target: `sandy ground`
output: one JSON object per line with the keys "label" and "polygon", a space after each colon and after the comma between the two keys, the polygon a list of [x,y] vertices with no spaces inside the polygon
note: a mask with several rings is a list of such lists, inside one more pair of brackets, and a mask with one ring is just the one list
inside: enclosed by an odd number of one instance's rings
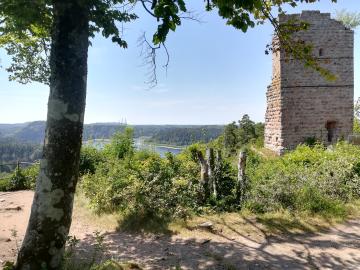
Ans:
{"label": "sandy ground", "polygon": [[[179,266],[183,269],[360,269],[360,220],[353,220],[320,233],[293,233],[285,236],[269,235],[257,224],[249,219],[248,223],[255,228],[251,234],[242,231],[225,222],[226,230],[217,230],[210,232],[201,232],[197,229],[186,235],[168,235],[132,234],[104,229],[89,223],[89,220],[85,220],[74,211],[74,219],[70,234],[80,239],[79,250],[85,254],[92,249],[94,242],[94,231],[98,230],[102,232],[105,237],[107,255],[118,260],[137,262],[146,269],[174,269]],[[20,191],[22,192],[0,193],[0,265],[7,260],[14,260],[17,249],[25,233],[33,195],[32,191]],[[13,236],[15,230],[17,235]]]}

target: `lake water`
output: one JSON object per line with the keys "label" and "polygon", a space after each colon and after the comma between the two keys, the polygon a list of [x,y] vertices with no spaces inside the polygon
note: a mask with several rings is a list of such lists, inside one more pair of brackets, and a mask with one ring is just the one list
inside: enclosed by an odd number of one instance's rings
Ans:
{"label": "lake water", "polygon": [[150,144],[142,143],[140,144],[135,144],[136,149],[141,150],[149,150],[157,153],[162,157],[164,157],[167,152],[169,152],[175,155],[179,154],[183,149],[182,148],[163,146],[154,144]]}
{"label": "lake water", "polygon": [[[135,138],[134,141],[134,145],[136,149],[141,150],[149,150],[157,153],[162,157],[164,157],[167,152],[169,152],[175,155],[179,154],[183,149],[184,148],[173,146],[166,146],[154,144],[146,143],[144,139],[142,138]],[[97,139],[93,140],[84,142],[84,145],[91,145],[97,148],[97,149],[101,149],[107,144],[111,141],[107,139]]]}

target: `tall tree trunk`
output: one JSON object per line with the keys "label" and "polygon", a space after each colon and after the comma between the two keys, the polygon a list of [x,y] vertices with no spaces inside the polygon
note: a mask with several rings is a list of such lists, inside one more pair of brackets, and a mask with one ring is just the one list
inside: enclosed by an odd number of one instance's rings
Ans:
{"label": "tall tree trunk", "polygon": [[245,151],[241,151],[239,154],[238,165],[238,180],[236,194],[237,192],[237,199],[241,207],[243,203],[245,198],[244,197],[245,192],[247,183],[246,182],[246,175],[245,171],[246,167],[246,162],[247,156]]}
{"label": "tall tree trunk", "polygon": [[74,194],[78,178],[79,159],[82,137],[86,92],[89,14],[87,0],[53,0],[53,7],[54,24],[52,32],[52,40],[50,64],[51,72],[46,131],[40,173],[37,181],[35,195],[33,201],[30,218],[25,237],[19,252],[15,268],[31,270],[46,269],[60,269],[66,240],[71,223]]}
{"label": "tall tree trunk", "polygon": [[208,199],[210,194],[209,189],[209,181],[208,168],[208,164],[205,159],[201,151],[197,150],[197,157],[200,164],[201,171],[200,172],[200,177],[201,193],[201,200],[204,202]]}
{"label": "tall tree trunk", "polygon": [[221,173],[221,165],[222,161],[221,150],[217,150],[216,153],[215,161],[214,176],[212,184],[213,194],[214,198],[217,199],[218,195],[218,182],[220,181]]}
{"label": "tall tree trunk", "polygon": [[215,170],[215,164],[214,149],[212,148],[207,148],[206,151],[206,156],[209,180],[209,190],[210,194],[214,195],[214,191],[215,175],[214,168]]}

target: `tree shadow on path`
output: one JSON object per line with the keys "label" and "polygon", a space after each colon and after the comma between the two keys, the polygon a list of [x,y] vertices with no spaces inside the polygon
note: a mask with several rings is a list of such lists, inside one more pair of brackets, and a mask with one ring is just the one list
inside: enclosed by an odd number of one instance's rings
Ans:
{"label": "tree shadow on path", "polygon": [[[360,247],[360,221],[350,221],[345,224],[325,232],[315,233],[296,233],[278,236],[274,235],[268,235],[258,227],[259,233],[264,234],[263,241],[254,240],[233,228],[238,237],[232,238],[215,231],[217,238],[200,239],[194,230],[194,237],[185,239],[175,235],[131,234],[123,232],[104,232],[105,241],[108,252],[107,256],[120,261],[133,261],[138,263],[146,269],[254,269],[360,269],[360,255],[358,251]],[[95,241],[94,236],[88,234],[80,243],[79,248],[84,255],[93,248]],[[256,223],[251,224],[256,227]]]}

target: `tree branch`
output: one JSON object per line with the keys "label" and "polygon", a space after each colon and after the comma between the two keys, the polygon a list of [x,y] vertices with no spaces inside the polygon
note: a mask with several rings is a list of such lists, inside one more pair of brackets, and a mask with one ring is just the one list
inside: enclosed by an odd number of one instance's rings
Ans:
{"label": "tree branch", "polygon": [[156,18],[159,18],[146,6],[145,2],[150,2],[148,1],[141,0],[139,1],[143,4],[142,5],[147,12],[148,13],[152,16]]}

